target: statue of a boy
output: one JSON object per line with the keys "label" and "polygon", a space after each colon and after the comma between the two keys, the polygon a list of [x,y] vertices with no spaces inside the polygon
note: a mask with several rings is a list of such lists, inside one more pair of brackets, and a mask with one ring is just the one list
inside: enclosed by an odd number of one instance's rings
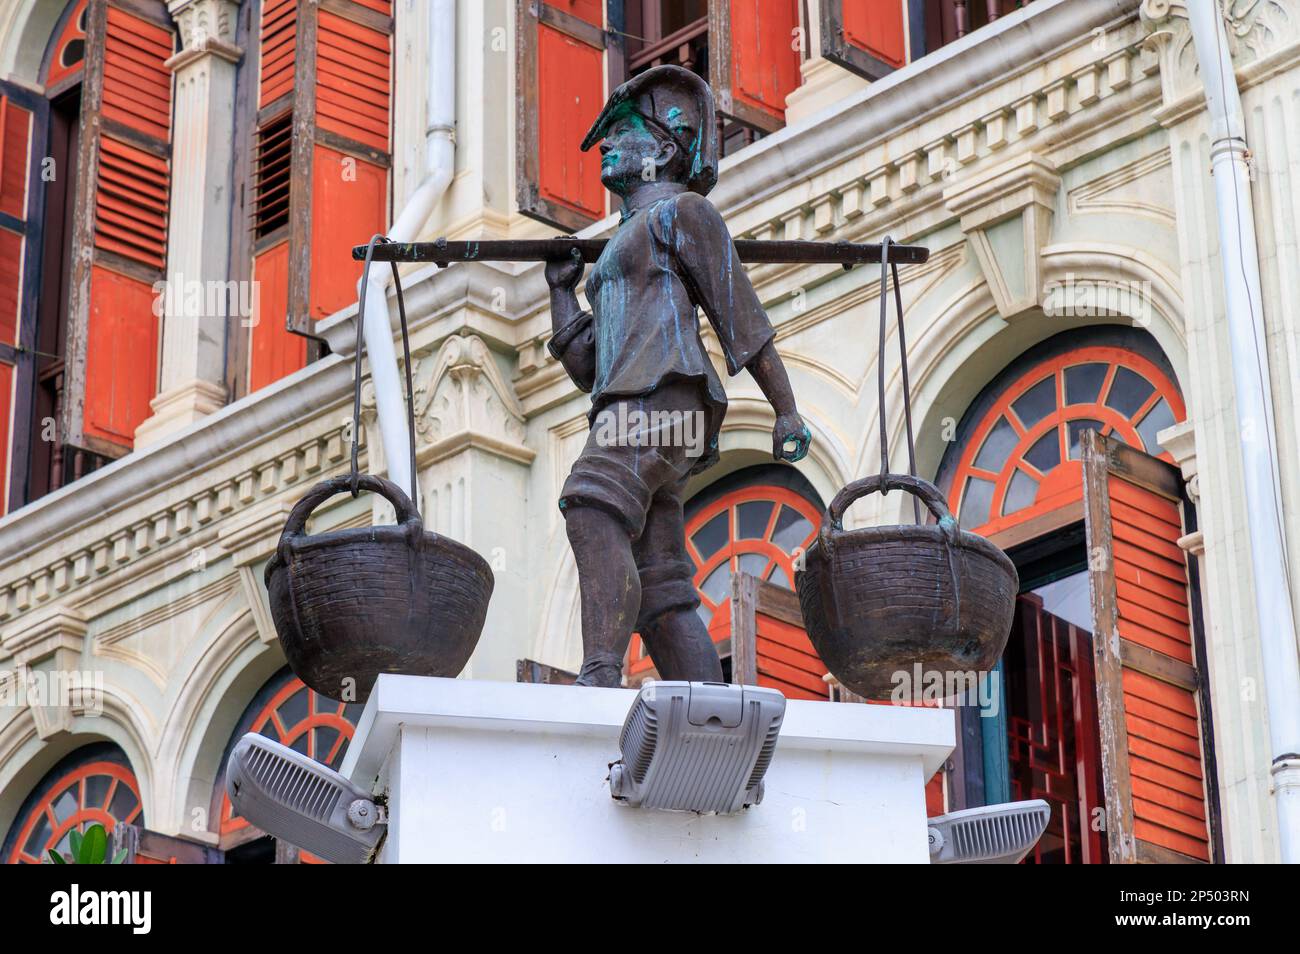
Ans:
{"label": "statue of a boy", "polygon": [[592,394],[591,435],[564,485],[560,501],[579,574],[584,657],[577,683],[592,686],[620,686],[623,660],[632,632],[639,632],[664,679],[722,680],[721,667],[712,641],[696,609],[699,603],[685,546],[682,495],[689,476],[714,464],[727,397],[701,342],[696,309],[702,307],[716,332],[731,375],[747,368],[774,409],[773,455],[794,462],[806,456],[811,436],[797,410],[784,366],[773,344],[774,331],[744,271],[721,216],[705,197],[718,177],[713,92],[699,76],[677,66],[661,66],[640,74],[614,91],[581,146],[585,150],[600,141],[602,183],[623,201],[621,223],[594,267],[585,289],[593,311],[581,312],[574,290],[584,271],[580,259],[547,264],[554,334],[548,347],[580,388]]}

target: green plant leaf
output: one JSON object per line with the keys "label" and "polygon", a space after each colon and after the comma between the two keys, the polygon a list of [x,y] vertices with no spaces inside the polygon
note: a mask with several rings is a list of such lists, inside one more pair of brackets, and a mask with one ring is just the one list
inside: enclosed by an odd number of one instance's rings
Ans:
{"label": "green plant leaf", "polygon": [[103,865],[107,851],[107,834],[103,826],[98,823],[90,826],[84,834],[82,844],[82,852],[77,860],[80,864]]}
{"label": "green plant leaf", "polygon": [[55,849],[51,848],[47,852],[52,863],[59,864],[67,864],[67,861]]}
{"label": "green plant leaf", "polygon": [[127,849],[123,848],[117,852],[110,863],[116,865],[123,864],[127,856]]}
{"label": "green plant leaf", "polygon": [[80,858],[83,836],[82,832],[74,828],[70,833],[70,843],[71,853],[74,858]]}

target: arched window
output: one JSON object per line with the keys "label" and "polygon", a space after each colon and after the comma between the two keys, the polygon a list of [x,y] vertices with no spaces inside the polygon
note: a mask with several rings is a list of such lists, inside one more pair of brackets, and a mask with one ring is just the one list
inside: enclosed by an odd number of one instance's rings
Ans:
{"label": "arched window", "polygon": [[[268,681],[245,710],[222,760],[223,772],[231,747],[247,732],[257,732],[333,768],[341,764],[363,708],[360,703],[342,703],[323,696],[310,689],[286,667]],[[222,778],[218,784],[220,799],[219,832],[223,849],[232,847],[263,834],[234,811]]]}
{"label": "arched window", "polygon": [[58,87],[84,66],[86,50],[87,0],[73,0],[62,18],[47,52],[44,67],[44,85],[48,88]]}
{"label": "arched window", "polygon": [[[702,602],[697,610],[717,642],[730,635],[730,582],[733,571],[745,572],[782,587],[793,589],[793,557],[812,543],[824,509],[812,487],[794,468],[766,465],[737,471],[712,485],[686,503],[685,534],[688,554],[695,566],[694,581]],[[633,682],[653,666],[639,638],[633,638],[628,675]]]}
{"label": "arched window", "polygon": [[1170,459],[1157,442],[1157,432],[1185,418],[1185,405],[1169,373],[1155,359],[1127,346],[1095,343],[1060,349],[1058,344],[1053,353],[1037,356],[1032,352],[1001,376],[977,403],[978,412],[964,420],[952,453],[959,454],[950,484],[949,502],[964,527],[989,535],[1079,499],[1082,483],[1079,449],[1080,435],[1089,428],[1155,456]]}
{"label": "arched window", "polygon": [[22,806],[5,841],[3,855],[5,862],[12,864],[37,864],[46,861],[50,848],[67,856],[70,852],[70,837],[73,830],[83,831],[97,822],[111,832],[118,821],[140,826],[144,825],[138,784],[124,754],[115,745],[98,743],[77,750],[48,772]]}

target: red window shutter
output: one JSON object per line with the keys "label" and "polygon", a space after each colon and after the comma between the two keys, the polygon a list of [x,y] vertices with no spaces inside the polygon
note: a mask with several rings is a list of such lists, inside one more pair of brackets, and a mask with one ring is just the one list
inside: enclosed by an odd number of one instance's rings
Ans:
{"label": "red window shutter", "polygon": [[311,317],[318,321],[357,301],[357,285],[362,273],[362,263],[352,261],[351,248],[367,241],[373,235],[384,230],[388,179],[386,169],[318,143],[315,148],[313,182]]}
{"label": "red window shutter", "polygon": [[904,65],[908,59],[905,33],[904,0],[821,0],[821,52],[824,57],[868,79],[877,79]]}
{"label": "red window shutter", "polygon": [[316,111],[319,128],[331,131],[384,153],[389,152],[389,115],[391,59],[390,38],[387,34],[322,10],[319,15],[317,38],[317,70]]}
{"label": "red window shutter", "polygon": [[165,273],[168,218],[172,74],[166,63],[174,51],[174,35],[165,5],[155,1],[89,0],[86,68],[82,106],[82,131],[69,320],[64,436],[68,443],[107,456],[119,456],[133,448],[134,431],[151,413],[150,402],[156,393],[159,332],[156,290]]}
{"label": "red window shutter", "polygon": [[294,54],[296,49],[298,0],[264,0],[261,13],[259,50],[260,56],[259,109],[266,107],[293,89],[294,71]]}
{"label": "red window shutter", "polygon": [[43,96],[0,80],[0,515],[21,504],[25,497],[24,477],[31,437],[28,425],[35,362],[31,350],[17,350],[30,346],[35,327],[41,244],[39,229],[43,192],[35,185],[40,168],[36,161],[42,152],[48,105]]}
{"label": "red window shutter", "polygon": [[710,20],[710,78],[722,113],[762,129],[775,130],[784,124],[786,97],[800,85],[799,16],[797,0],[724,0],[712,9]]}
{"label": "red window shutter", "polygon": [[517,186],[521,213],[573,232],[605,216],[606,199],[599,172],[600,156],[596,149],[583,153],[578,146],[603,105],[605,90],[605,38],[600,4],[591,0],[558,0],[518,4],[517,42]]}
{"label": "red window shutter", "polygon": [[1183,534],[1180,476],[1169,464],[1089,431],[1082,439],[1085,511],[1095,626],[1093,639],[1111,861],[1211,861],[1214,856],[1214,789],[1212,724],[1191,624],[1187,556],[1176,543]]}
{"label": "red window shutter", "polygon": [[251,344],[249,383],[250,390],[256,390],[300,369],[306,364],[306,338],[291,333],[286,327],[283,318],[287,311],[289,244],[283,241],[255,258],[253,279],[256,292]]}
{"label": "red window shutter", "polygon": [[251,331],[248,388],[255,390],[303,367],[308,359],[307,338],[313,334],[313,324],[356,301],[361,265],[351,260],[351,247],[384,230],[387,224],[392,82],[392,0],[337,0],[325,9],[310,0],[266,0],[261,19],[259,91],[260,119],[255,150],[253,273],[259,296],[258,316]]}

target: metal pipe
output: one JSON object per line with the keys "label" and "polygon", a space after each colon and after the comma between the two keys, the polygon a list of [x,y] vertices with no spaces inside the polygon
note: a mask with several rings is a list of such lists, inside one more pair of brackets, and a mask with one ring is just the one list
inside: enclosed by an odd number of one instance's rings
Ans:
{"label": "metal pipe", "polygon": [[[394,242],[410,243],[416,240],[449,185],[454,171],[456,108],[456,0],[427,0],[427,44],[428,58],[426,125],[425,177],[389,230],[388,235]],[[413,488],[413,475],[408,474],[410,451],[403,392],[396,357],[386,291],[388,269],[371,269],[365,314],[357,319],[362,320],[365,343],[376,400],[379,429],[389,479],[403,489]]]}
{"label": "metal pipe", "polygon": [[1240,439],[1256,616],[1263,664],[1280,856],[1283,863],[1300,863],[1300,663],[1283,525],[1255,223],[1251,196],[1244,116],[1218,1],[1186,4],[1211,122],[1211,164],[1218,214],[1219,242],[1239,432]]}

